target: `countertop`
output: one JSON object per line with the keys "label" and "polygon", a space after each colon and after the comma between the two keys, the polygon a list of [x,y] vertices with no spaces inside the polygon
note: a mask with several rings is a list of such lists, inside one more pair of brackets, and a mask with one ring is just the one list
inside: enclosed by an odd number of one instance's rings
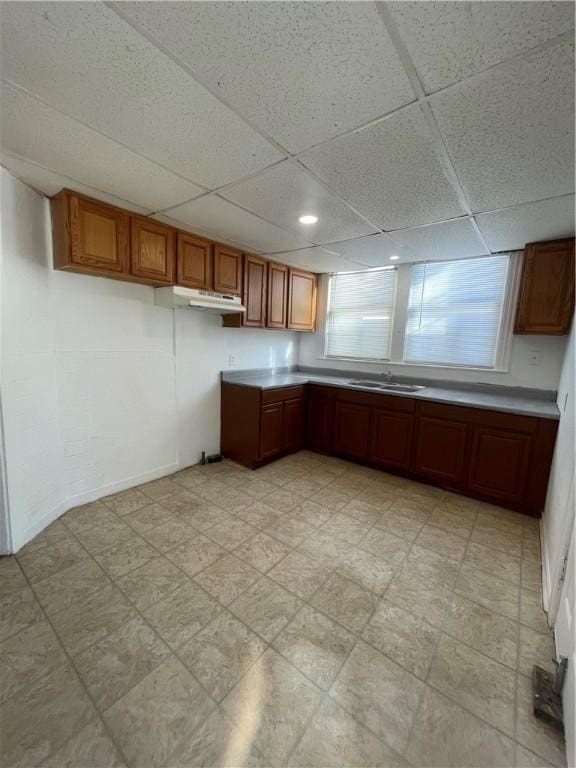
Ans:
{"label": "countertop", "polygon": [[[413,399],[437,402],[557,420],[561,417],[555,400],[550,399],[550,393],[532,395],[529,390],[524,389],[520,392],[515,388],[492,385],[460,385],[443,382],[435,384],[426,384],[424,389],[411,393],[380,391],[367,387],[349,386],[355,376],[345,375],[336,375],[332,372],[328,373],[301,371],[287,372],[249,371],[222,371],[222,380],[241,385],[267,390],[309,383],[313,383],[397,397],[408,397]],[[357,373],[355,378],[369,380],[379,380],[365,373]],[[406,383],[405,377],[395,377],[395,381]],[[411,379],[411,383],[419,384],[418,379]]]}

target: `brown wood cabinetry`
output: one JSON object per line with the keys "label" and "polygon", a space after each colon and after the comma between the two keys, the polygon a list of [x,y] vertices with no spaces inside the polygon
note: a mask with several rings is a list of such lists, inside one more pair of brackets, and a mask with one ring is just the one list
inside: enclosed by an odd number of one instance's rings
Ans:
{"label": "brown wood cabinetry", "polygon": [[472,430],[471,449],[467,486],[470,491],[492,499],[497,503],[518,504],[522,499],[525,492],[532,440],[532,435],[499,429],[487,426],[475,425]]}
{"label": "brown wood cabinetry", "polygon": [[175,233],[173,229],[158,223],[148,218],[131,216],[131,274],[142,282],[154,285],[174,284],[175,249]]}
{"label": "brown wood cabinetry", "polygon": [[266,325],[268,328],[285,329],[287,324],[288,273],[288,268],[284,265],[273,262],[268,262],[268,279],[267,302],[267,310]]}
{"label": "brown wood cabinetry", "polygon": [[331,435],[331,420],[332,388],[310,384],[308,386],[305,429],[306,435],[306,445],[313,450],[326,453],[330,452],[332,446]]}
{"label": "brown wood cabinetry", "polygon": [[263,328],[266,324],[266,302],[267,280],[267,263],[264,259],[245,253],[244,260],[243,302],[246,309],[243,319],[244,325],[248,327],[258,327]]}
{"label": "brown wood cabinetry", "polygon": [[454,406],[313,384],[269,390],[224,382],[222,386],[222,454],[246,466],[255,467],[301,446],[305,434],[307,447],[321,452],[338,455],[460,492],[469,496],[536,516],[540,514],[544,505],[558,421],[462,406]]}
{"label": "brown wood cabinetry", "polygon": [[334,405],[333,449],[336,453],[358,459],[366,459],[368,455],[370,412],[369,407],[349,402],[336,401]]}
{"label": "brown wood cabinetry", "polygon": [[559,335],[566,334],[569,330],[574,309],[574,280],[575,276],[574,261],[574,238],[553,241],[527,244],[525,251],[515,326],[515,334],[536,334]]}
{"label": "brown wood cabinetry", "polygon": [[316,308],[316,276],[312,273],[301,270],[289,268],[287,328],[292,330],[313,331],[315,326]]}
{"label": "brown wood cabinetry", "polygon": [[225,245],[214,245],[214,290],[221,293],[237,295],[241,295],[242,281],[242,253]]}
{"label": "brown wood cabinetry", "polygon": [[130,218],[127,212],[115,207],[64,190],[51,200],[55,268],[126,280],[130,280]]}
{"label": "brown wood cabinetry", "polygon": [[225,315],[222,323],[227,327],[249,327],[314,331],[316,300],[316,277],[313,273],[295,269],[251,255],[187,232],[180,231],[149,218],[140,216],[65,189],[51,200],[53,235],[54,268],[158,286],[176,284],[191,288],[242,296],[247,313]]}
{"label": "brown wood cabinetry", "polygon": [[188,233],[178,232],[177,255],[176,284],[195,289],[213,290],[213,263],[212,242]]}

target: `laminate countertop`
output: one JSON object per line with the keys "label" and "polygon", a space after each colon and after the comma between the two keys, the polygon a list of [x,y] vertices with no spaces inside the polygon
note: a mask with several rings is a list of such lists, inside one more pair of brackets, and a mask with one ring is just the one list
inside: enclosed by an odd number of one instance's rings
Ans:
{"label": "laminate countertop", "polygon": [[[395,397],[406,397],[415,399],[530,416],[556,420],[561,416],[552,393],[520,388],[511,388],[494,385],[458,385],[445,382],[425,384],[425,388],[412,393],[404,393],[389,391],[380,391],[370,387],[351,386],[350,382],[358,379],[379,380],[364,373],[336,375],[332,372],[325,374],[314,371],[275,372],[262,370],[245,371],[222,371],[222,381],[267,390],[310,383],[367,392]],[[395,382],[404,384],[408,383],[405,377],[394,377]],[[423,380],[410,379],[409,383],[423,385]]]}

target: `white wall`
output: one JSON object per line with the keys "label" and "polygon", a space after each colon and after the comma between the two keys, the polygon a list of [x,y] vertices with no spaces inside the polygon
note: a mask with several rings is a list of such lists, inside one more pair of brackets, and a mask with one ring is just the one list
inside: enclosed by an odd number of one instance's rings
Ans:
{"label": "white wall", "polygon": [[542,521],[545,604],[554,610],[555,597],[552,593],[556,586],[562,557],[567,553],[570,522],[574,517],[573,489],[576,463],[575,443],[576,437],[575,433],[576,411],[575,405],[576,395],[575,369],[576,363],[576,331],[574,323],[569,337],[558,390],[557,404],[561,414],[550,477],[545,508]]}
{"label": "white wall", "polygon": [[153,305],[153,288],[52,270],[49,206],[47,201],[2,169],[2,210],[1,351],[0,371],[10,520],[15,551],[66,509],[199,461],[202,448],[212,453],[219,449],[219,372],[228,366],[230,352],[235,354],[237,367],[265,367],[273,360],[282,365],[296,363],[296,334],[220,329],[220,318],[191,312],[175,312]]}
{"label": "white wall", "polygon": [[[492,384],[552,390],[557,390],[566,344],[566,337],[526,336],[512,336],[509,365],[507,371],[460,370],[456,368],[409,365],[398,363],[363,363],[329,360],[323,359],[324,336],[321,319],[315,334],[303,334],[299,346],[299,364],[305,366],[343,370],[352,370],[376,373],[389,370],[394,374],[438,380],[451,380],[457,382]],[[326,302],[325,286],[321,280],[318,305],[320,315]],[[540,358],[539,365],[532,365],[530,353],[534,350],[538,351]]]}

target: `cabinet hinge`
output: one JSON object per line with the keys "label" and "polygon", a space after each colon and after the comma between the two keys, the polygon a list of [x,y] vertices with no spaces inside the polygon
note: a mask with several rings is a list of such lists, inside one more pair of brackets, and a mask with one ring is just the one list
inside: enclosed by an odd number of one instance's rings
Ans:
{"label": "cabinet hinge", "polygon": [[568,559],[569,558],[566,554],[562,559],[561,564],[561,569],[559,577],[559,583],[560,583],[564,582],[566,575]]}

